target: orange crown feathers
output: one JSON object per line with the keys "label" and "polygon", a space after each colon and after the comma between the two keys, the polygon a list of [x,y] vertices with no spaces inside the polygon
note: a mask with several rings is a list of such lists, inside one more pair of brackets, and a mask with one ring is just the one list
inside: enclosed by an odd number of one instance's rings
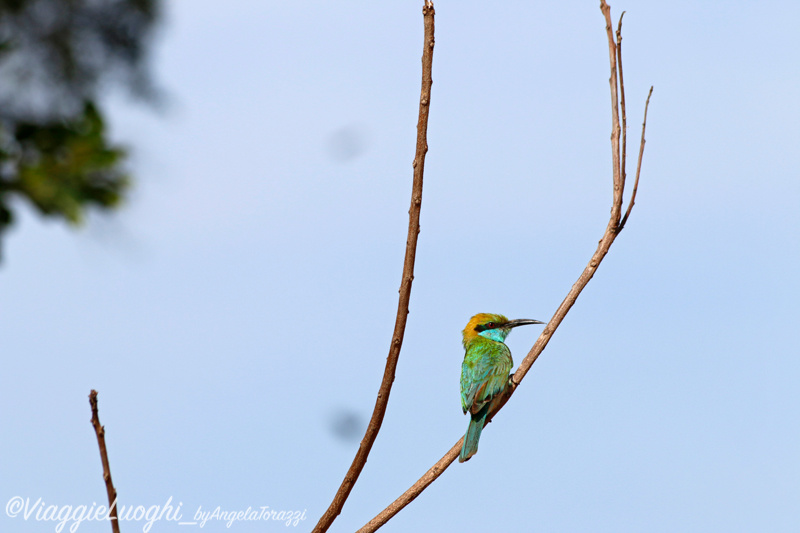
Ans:
{"label": "orange crown feathers", "polygon": [[499,325],[510,322],[508,318],[500,314],[480,313],[473,316],[469,321],[463,331],[463,344],[465,349],[469,342],[476,338],[478,335],[477,326],[486,324],[492,322]]}

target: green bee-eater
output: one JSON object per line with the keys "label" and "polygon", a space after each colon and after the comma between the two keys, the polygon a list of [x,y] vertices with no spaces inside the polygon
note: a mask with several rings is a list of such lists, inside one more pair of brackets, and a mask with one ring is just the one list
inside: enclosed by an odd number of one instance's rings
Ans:
{"label": "green bee-eater", "polygon": [[509,320],[504,315],[481,313],[472,317],[463,331],[463,344],[466,352],[462,366],[461,381],[461,393],[462,407],[465,414],[469,412],[471,417],[459,458],[459,462],[467,461],[477,452],[479,439],[494,398],[504,391],[509,382],[509,374],[513,365],[511,353],[504,341],[512,329],[517,326],[531,324],[545,324],[540,321],[527,319]]}

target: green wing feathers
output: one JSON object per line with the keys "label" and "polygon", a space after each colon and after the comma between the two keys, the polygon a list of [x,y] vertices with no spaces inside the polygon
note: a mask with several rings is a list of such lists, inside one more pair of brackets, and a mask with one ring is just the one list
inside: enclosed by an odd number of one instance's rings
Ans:
{"label": "green wing feathers", "polygon": [[462,366],[461,383],[461,390],[462,408],[465,413],[470,413],[470,423],[466,434],[459,461],[464,462],[477,452],[479,438],[487,417],[491,400],[505,389],[513,363],[510,351],[506,345],[502,343],[479,337],[469,343]]}

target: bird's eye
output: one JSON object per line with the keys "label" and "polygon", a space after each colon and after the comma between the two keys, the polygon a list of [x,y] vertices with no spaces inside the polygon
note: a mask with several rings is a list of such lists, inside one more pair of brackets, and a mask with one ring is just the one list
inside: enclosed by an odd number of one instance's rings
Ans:
{"label": "bird's eye", "polygon": [[486,324],[486,328],[489,329],[493,329],[497,326],[496,325],[494,322],[490,322]]}

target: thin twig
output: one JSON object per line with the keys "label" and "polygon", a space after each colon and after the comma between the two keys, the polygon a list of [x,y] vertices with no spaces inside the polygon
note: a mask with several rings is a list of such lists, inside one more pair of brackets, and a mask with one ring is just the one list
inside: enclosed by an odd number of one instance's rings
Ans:
{"label": "thin twig", "polygon": [[630,214],[634,204],[638,187],[642,161],[645,144],[645,130],[650,98],[654,89],[651,85],[646,102],[642,127],[642,132],[640,142],[640,147],[638,157],[636,173],[634,185],[628,207],[619,225],[618,232],[622,230]]}
{"label": "thin twig", "polygon": [[609,51],[610,71],[609,81],[611,93],[612,121],[612,132],[611,136],[612,150],[613,184],[614,184],[611,216],[613,228],[616,228],[620,219],[620,214],[623,190],[621,174],[620,141],[620,117],[618,87],[617,53],[610,13],[610,7],[605,0],[601,0],[600,7],[605,19]]}
{"label": "thin twig", "polygon": [[625,93],[623,73],[622,56],[622,33],[621,35],[622,22],[625,12],[624,10],[619,18],[618,25],[616,32],[617,64],[619,75],[620,101],[622,124],[621,164],[621,194],[623,194],[626,182],[626,157],[627,147],[626,145],[627,135]]}
{"label": "thin twig", "polygon": [[117,493],[112,481],[105,440],[105,432],[104,427],[100,424],[98,412],[97,391],[92,388],[89,397],[92,414],[91,422],[94,428],[97,437],[103,470],[103,478],[105,482],[109,504],[109,518],[113,533],[120,533],[116,502],[117,498]]}
{"label": "thin twig", "polygon": [[[489,421],[507,402],[548,343],[557,328],[561,323],[581,292],[591,279],[622,228],[619,224],[622,201],[620,155],[620,120],[617,93],[617,57],[610,19],[610,9],[605,0],[601,0],[601,9],[605,15],[608,34],[611,75],[609,80],[612,99],[612,158],[614,191],[611,215],[605,231],[591,259],[529,352],[525,357],[511,379],[511,384],[494,404],[487,419]],[[463,440],[463,436],[448,452],[415,483],[391,504],[361,528],[357,533],[373,533],[412,501],[448,468],[454,462],[460,451]],[[634,194],[638,185],[639,173],[643,151],[643,144],[640,150]]]}
{"label": "thin twig", "polygon": [[424,42],[422,60],[422,79],[417,132],[416,152],[413,164],[414,169],[407,241],[397,314],[384,374],[370,422],[354,459],[330,506],[322,516],[313,531],[319,533],[327,531],[342,509],[367,460],[369,454],[382,424],[394,379],[408,314],[418,235],[420,230],[420,217],[425,157],[428,150],[427,139],[427,129],[432,81],[432,63],[434,44],[434,18],[435,12],[432,1],[426,0],[422,10],[424,19]]}

